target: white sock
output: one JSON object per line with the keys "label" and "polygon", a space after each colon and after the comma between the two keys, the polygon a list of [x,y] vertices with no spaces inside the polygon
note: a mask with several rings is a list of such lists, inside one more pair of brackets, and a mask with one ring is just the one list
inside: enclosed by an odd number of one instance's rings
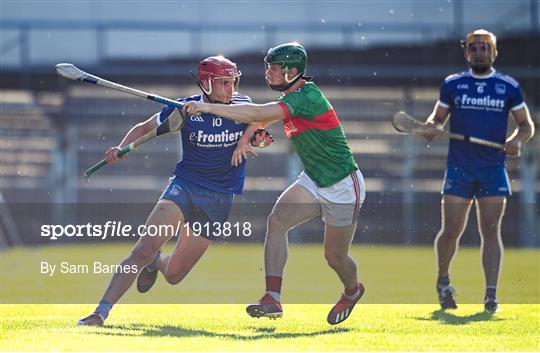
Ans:
{"label": "white sock", "polygon": [[352,295],[349,296],[349,295],[344,294],[346,297],[352,300],[356,299],[360,294],[360,288],[358,288],[356,292]]}
{"label": "white sock", "polygon": [[270,291],[265,292],[270,295],[272,298],[278,302],[280,302],[280,293],[271,291]]}

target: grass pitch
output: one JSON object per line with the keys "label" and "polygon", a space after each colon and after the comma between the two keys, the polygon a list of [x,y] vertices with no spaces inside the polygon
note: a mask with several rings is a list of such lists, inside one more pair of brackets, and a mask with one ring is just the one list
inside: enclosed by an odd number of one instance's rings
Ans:
{"label": "grass pitch", "polygon": [[[99,247],[78,245],[70,246],[14,249],[1,253],[0,296],[4,304],[0,306],[0,351],[540,351],[539,250],[506,250],[499,294],[502,310],[494,315],[484,314],[481,302],[484,288],[478,249],[472,248],[461,249],[453,266],[453,281],[459,293],[457,310],[442,312],[435,302],[433,248],[353,246],[352,253],[359,263],[360,275],[366,284],[366,295],[349,319],[336,327],[326,324],[326,315],[341,289],[334,274],[325,267],[321,245],[292,246],[287,266],[284,287],[284,316],[281,320],[254,319],[247,316],[243,304],[224,304],[228,300],[218,300],[225,292],[232,296],[241,295],[237,302],[255,301],[262,292],[263,280],[258,264],[262,264],[261,246],[215,245],[183,283],[170,287],[161,277],[149,293],[142,295],[132,288],[121,303],[162,303],[158,304],[122,304],[115,306],[104,328],[78,327],[74,323],[94,310],[96,304],[30,304],[53,302],[62,293],[68,293],[70,298],[84,298],[86,292],[94,289],[84,285],[88,282],[98,282],[99,291],[91,294],[97,302],[110,276],[77,277],[57,277],[56,293],[47,287],[48,279],[31,270],[35,259],[78,259],[83,262],[89,259],[116,261],[128,252],[129,244]],[[219,298],[202,304],[170,304],[173,295],[178,303],[196,302],[201,298]],[[240,271],[230,272],[245,261],[250,265]],[[297,304],[314,302],[327,304]],[[239,291],[230,290],[240,285]]]}
{"label": "grass pitch", "polygon": [[242,305],[209,305],[205,304],[177,305],[170,304],[152,305],[125,305],[115,306],[106,327],[99,328],[74,326],[75,321],[92,310],[94,305],[3,305],[0,309],[0,346],[3,351],[211,351],[533,351],[539,351],[539,324],[540,306],[508,304],[498,313],[493,316],[484,313],[481,305],[462,305],[458,310],[451,312],[440,312],[437,305],[398,305],[368,304],[357,307],[351,317],[338,327],[330,327],[325,321],[328,305],[286,305],[284,318],[274,321],[248,318]]}

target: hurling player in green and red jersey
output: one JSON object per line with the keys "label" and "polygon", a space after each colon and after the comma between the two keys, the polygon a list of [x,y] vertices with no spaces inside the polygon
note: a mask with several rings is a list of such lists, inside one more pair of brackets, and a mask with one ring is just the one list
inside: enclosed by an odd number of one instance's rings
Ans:
{"label": "hurling player in green and red jersey", "polygon": [[324,253],[329,266],[336,272],[344,286],[344,294],[328,314],[327,321],[331,324],[338,324],[347,318],[364,292],[364,286],[358,281],[356,264],[348,253],[353,238],[360,209],[365,197],[364,181],[352,154],[335,111],[320,89],[306,75],[307,56],[305,49],[298,43],[286,43],[270,49],[265,57],[267,82],[271,89],[282,92],[282,96],[275,102],[263,104],[221,105],[198,102],[190,102],[184,107],[190,115],[209,113],[246,123],[259,122],[267,124],[282,120],[286,135],[292,142],[304,166],[304,170],[295,182],[282,193],[269,216],[265,244],[266,293],[258,303],[247,307],[248,314],[254,317],[281,317],[283,312],[280,302],[281,283],[288,250],[287,234],[289,229],[320,215],[324,223]]}

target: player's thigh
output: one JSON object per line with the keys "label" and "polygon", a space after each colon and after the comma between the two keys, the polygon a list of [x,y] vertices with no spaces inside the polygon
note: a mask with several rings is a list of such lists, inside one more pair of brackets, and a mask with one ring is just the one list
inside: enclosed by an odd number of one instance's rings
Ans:
{"label": "player's thigh", "polygon": [[442,191],[443,195],[457,196],[458,197],[468,199],[472,199],[475,195],[477,187],[477,181],[474,168],[454,165],[448,165],[444,175],[443,187]]}
{"label": "player's thigh", "polygon": [[291,185],[281,194],[272,210],[271,217],[276,219],[280,222],[289,225],[296,225],[320,215],[321,211],[320,205],[314,195],[302,186],[295,182]]}
{"label": "player's thigh", "polygon": [[502,197],[511,195],[511,186],[507,171],[504,166],[497,167],[475,168],[475,175],[478,181],[478,189],[475,196],[479,199],[483,198]]}
{"label": "player's thigh", "polygon": [[362,205],[365,199],[365,183],[361,172],[357,169],[347,177],[329,187],[319,188],[318,194],[321,205],[322,218],[325,224],[341,227],[348,226],[357,222]]}
{"label": "player's thigh", "polygon": [[352,224],[345,226],[336,226],[328,224],[325,224],[324,246],[325,252],[325,257],[332,256],[343,257],[347,255],[356,230],[356,222]]}
{"label": "player's thigh", "polygon": [[441,207],[442,215],[443,228],[448,231],[456,232],[460,232],[463,228],[467,220],[468,215],[473,199],[464,198],[453,195],[444,194],[442,198],[442,203]]}
{"label": "player's thigh", "polygon": [[476,200],[478,223],[481,229],[483,234],[489,233],[498,232],[502,218],[503,217],[506,205],[506,196],[494,196],[492,197],[483,197]]}
{"label": "player's thigh", "polygon": [[174,202],[164,199],[160,199],[157,203],[147,219],[144,228],[145,233],[142,234],[135,246],[134,250],[146,257],[150,253],[155,252],[172,237],[174,236],[179,226],[183,224],[184,218],[180,209]]}
{"label": "player's thigh", "polygon": [[172,273],[185,273],[189,272],[202,256],[211,244],[211,240],[202,236],[196,235],[192,229],[186,225],[181,227],[181,230],[174,250],[170,258],[167,268],[167,272]]}

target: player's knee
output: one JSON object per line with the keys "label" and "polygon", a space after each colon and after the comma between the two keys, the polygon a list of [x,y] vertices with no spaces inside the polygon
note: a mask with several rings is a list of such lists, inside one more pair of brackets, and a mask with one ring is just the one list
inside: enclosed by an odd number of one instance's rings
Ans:
{"label": "player's knee", "polygon": [[481,234],[485,242],[498,242],[499,236],[499,232],[498,227],[482,227],[482,231]]}
{"label": "player's knee", "polygon": [[463,228],[463,224],[459,223],[454,223],[450,222],[445,224],[443,228],[441,230],[438,237],[441,239],[445,240],[449,240],[456,239],[460,236],[461,233]]}
{"label": "player's knee", "polygon": [[170,284],[174,285],[179,283],[184,279],[187,274],[187,272],[183,270],[172,270],[166,269],[164,276],[169,284]]}
{"label": "player's knee", "polygon": [[499,230],[499,220],[497,219],[491,219],[486,220],[482,220],[481,225],[482,233],[492,235],[497,235]]}
{"label": "player's knee", "polygon": [[333,268],[339,267],[343,265],[346,261],[347,255],[345,254],[340,254],[335,252],[329,251],[325,251],[325,258],[329,266]]}
{"label": "player's knee", "polygon": [[268,217],[267,224],[268,222],[268,228],[275,228],[284,229],[288,230],[291,226],[289,223],[290,219],[285,212],[278,212],[272,211],[272,212]]}

